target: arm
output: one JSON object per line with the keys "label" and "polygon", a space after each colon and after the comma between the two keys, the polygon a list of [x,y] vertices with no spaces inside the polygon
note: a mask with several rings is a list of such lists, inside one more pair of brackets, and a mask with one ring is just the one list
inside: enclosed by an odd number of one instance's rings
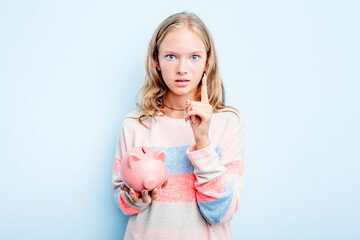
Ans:
{"label": "arm", "polygon": [[137,214],[141,212],[147,208],[150,204],[150,202],[144,204],[141,198],[136,204],[131,198],[128,192],[122,190],[121,186],[123,182],[120,173],[120,165],[122,156],[124,156],[127,150],[132,148],[133,133],[126,126],[126,119],[122,122],[121,131],[117,143],[112,177],[112,181],[114,192],[114,196],[116,205],[120,208],[125,215],[132,215]]}
{"label": "arm", "polygon": [[224,223],[232,219],[235,215],[237,211],[239,202],[239,197],[243,187],[243,179],[244,139],[244,125],[242,119],[239,123],[237,119],[232,118],[228,123],[226,130],[223,135],[222,140],[222,153],[221,160],[212,145],[196,151],[196,146],[189,147],[187,154],[194,167],[194,173],[197,179],[195,183],[196,195],[198,205],[203,216],[211,224],[219,224]]}

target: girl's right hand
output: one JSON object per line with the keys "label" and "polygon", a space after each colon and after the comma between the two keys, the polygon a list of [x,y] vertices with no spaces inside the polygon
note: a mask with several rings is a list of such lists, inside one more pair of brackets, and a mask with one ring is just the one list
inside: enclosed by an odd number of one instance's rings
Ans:
{"label": "girl's right hand", "polygon": [[[145,190],[142,191],[140,195],[141,196],[137,196],[135,192],[132,188],[128,188],[125,184],[123,181],[120,186],[120,188],[124,191],[128,193],[132,201],[135,203],[139,202],[140,197],[144,203],[149,203],[151,199],[152,200],[156,200],[157,198],[158,189],[156,188],[151,191]],[[162,189],[165,188],[168,182],[168,179],[166,179],[166,180],[162,186],[161,187]]]}

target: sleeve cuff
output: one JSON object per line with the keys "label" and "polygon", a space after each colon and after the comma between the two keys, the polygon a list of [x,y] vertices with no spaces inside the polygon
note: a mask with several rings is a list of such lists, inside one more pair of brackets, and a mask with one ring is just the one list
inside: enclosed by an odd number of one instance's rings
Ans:
{"label": "sleeve cuff", "polygon": [[191,162],[194,167],[195,171],[208,172],[206,171],[212,169],[212,171],[216,169],[222,171],[226,169],[221,165],[218,155],[212,145],[210,143],[210,145],[206,147],[199,150],[196,150],[196,145],[194,145],[188,148],[186,153]]}

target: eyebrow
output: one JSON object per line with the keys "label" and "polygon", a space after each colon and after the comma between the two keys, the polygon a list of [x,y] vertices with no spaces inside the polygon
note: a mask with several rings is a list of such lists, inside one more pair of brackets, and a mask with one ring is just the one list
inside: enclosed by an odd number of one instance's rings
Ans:
{"label": "eyebrow", "polygon": [[[176,51],[170,50],[164,50],[165,55],[166,54],[171,53],[176,53]],[[204,52],[200,51],[194,51],[190,52],[190,54],[201,54]]]}

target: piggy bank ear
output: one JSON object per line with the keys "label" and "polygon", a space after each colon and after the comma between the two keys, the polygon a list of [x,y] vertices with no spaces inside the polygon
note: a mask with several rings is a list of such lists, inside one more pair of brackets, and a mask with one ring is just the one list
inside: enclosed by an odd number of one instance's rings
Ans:
{"label": "piggy bank ear", "polygon": [[164,151],[160,150],[156,151],[154,154],[154,158],[162,161],[165,162],[165,160],[166,156]]}
{"label": "piggy bank ear", "polygon": [[131,169],[132,168],[136,162],[140,161],[140,158],[134,154],[130,154],[128,158],[128,162]]}

